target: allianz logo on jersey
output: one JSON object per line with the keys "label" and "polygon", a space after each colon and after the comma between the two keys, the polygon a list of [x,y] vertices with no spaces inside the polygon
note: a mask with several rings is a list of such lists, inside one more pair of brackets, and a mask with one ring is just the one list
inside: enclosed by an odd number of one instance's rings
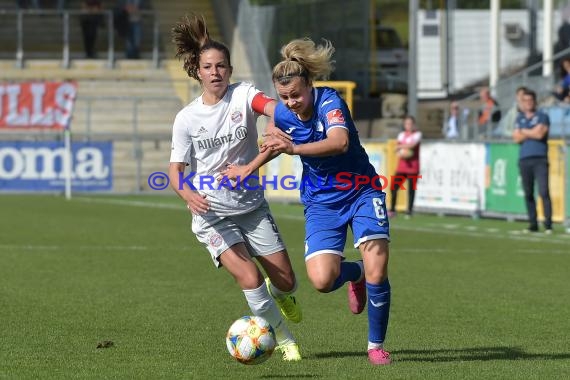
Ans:
{"label": "allianz logo on jersey", "polygon": [[197,140],[197,144],[199,149],[204,150],[217,148],[223,145],[231,143],[236,140],[243,140],[247,138],[247,128],[244,126],[239,126],[231,133],[218,137],[214,137]]}

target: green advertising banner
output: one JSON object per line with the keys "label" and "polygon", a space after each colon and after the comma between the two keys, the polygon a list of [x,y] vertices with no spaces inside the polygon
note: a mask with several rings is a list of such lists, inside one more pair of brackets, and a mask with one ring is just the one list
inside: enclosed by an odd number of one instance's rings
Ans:
{"label": "green advertising banner", "polygon": [[492,143],[487,145],[487,160],[485,211],[515,214],[522,214],[526,215],[526,211],[519,173],[518,162],[519,148],[518,144]]}
{"label": "green advertising banner", "polygon": [[[486,188],[485,211],[498,213],[526,215],[526,210],[519,172],[518,163],[519,145],[504,143],[492,143],[487,145],[487,152],[486,165],[487,169],[486,178]],[[553,211],[552,218],[554,222],[563,222],[565,215],[570,215],[570,210],[568,204],[569,190],[563,185],[568,181],[564,173],[570,163],[564,156],[563,150],[564,144],[562,140],[550,140],[548,154],[549,162],[549,190]],[[542,202],[538,194],[537,186],[535,184],[535,196],[537,200],[537,211],[540,222],[543,215]]]}

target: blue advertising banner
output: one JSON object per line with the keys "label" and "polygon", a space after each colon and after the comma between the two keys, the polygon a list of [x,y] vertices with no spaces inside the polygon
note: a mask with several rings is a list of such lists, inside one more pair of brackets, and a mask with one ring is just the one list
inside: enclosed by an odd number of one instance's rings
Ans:
{"label": "blue advertising banner", "polygon": [[[65,186],[65,175],[64,164],[65,150],[63,142],[35,142],[13,141],[0,141],[0,191],[63,191]],[[73,142],[71,155],[72,169],[71,176],[72,191],[88,192],[93,191],[103,191],[112,189],[112,141],[106,142]]]}

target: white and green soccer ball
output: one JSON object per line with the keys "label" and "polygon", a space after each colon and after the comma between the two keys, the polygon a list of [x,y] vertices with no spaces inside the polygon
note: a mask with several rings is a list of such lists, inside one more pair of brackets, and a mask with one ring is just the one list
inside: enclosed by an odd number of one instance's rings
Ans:
{"label": "white and green soccer ball", "polygon": [[230,327],[227,333],[226,340],[227,348],[231,356],[235,358],[240,363],[249,365],[260,364],[269,358],[272,354],[276,347],[276,340],[275,333],[272,326],[263,318],[256,316],[245,316],[236,320]]}

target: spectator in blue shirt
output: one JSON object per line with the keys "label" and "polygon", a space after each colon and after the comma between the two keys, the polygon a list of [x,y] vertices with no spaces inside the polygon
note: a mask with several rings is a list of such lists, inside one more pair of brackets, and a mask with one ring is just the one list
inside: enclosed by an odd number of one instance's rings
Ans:
{"label": "spectator in blue shirt", "polygon": [[529,220],[529,226],[526,232],[538,232],[538,227],[536,205],[534,194],[534,185],[536,180],[538,185],[539,193],[543,203],[545,233],[552,234],[552,207],[549,193],[548,176],[548,135],[550,123],[548,116],[544,113],[536,109],[536,92],[526,89],[522,96],[521,112],[517,116],[515,128],[513,132],[513,140],[520,145],[519,162],[520,173],[525,199]]}

